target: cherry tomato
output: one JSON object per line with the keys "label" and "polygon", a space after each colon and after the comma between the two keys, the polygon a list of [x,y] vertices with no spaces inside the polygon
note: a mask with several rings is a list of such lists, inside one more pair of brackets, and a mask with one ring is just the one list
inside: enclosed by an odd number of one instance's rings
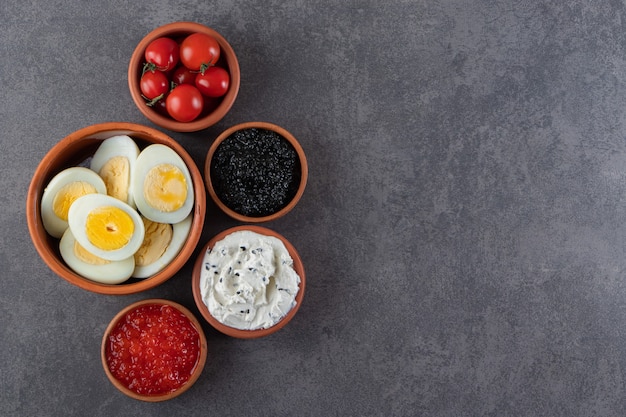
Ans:
{"label": "cherry tomato", "polygon": [[177,86],[171,90],[166,100],[167,111],[171,117],[180,122],[188,122],[192,121],[198,117],[202,111],[203,107],[203,97],[199,90],[194,86],[187,84],[183,84]]}
{"label": "cherry tomato", "polygon": [[203,71],[210,66],[214,65],[218,60],[220,56],[220,48],[219,44],[215,38],[207,34],[201,33],[193,33],[185,38],[180,45],[180,60],[186,67],[194,71]]}
{"label": "cherry tomato", "polygon": [[163,72],[157,71],[146,71],[142,76],[140,80],[140,88],[143,95],[146,99],[151,100],[163,95],[169,90],[169,81],[167,77]]}
{"label": "cherry tomato", "polygon": [[202,73],[198,74],[195,80],[195,84],[202,94],[209,97],[220,97],[226,94],[228,90],[230,82],[230,77],[228,72],[224,68],[213,66],[208,68]]}
{"label": "cherry tomato", "polygon": [[156,69],[162,71],[168,71],[174,68],[178,64],[180,56],[180,49],[178,44],[174,40],[167,37],[160,37],[149,43],[144,53],[145,59],[150,70]]}
{"label": "cherry tomato", "polygon": [[171,77],[172,83],[173,81],[176,85],[187,84],[194,85],[196,77],[198,73],[192,71],[184,66],[181,65],[175,69]]}

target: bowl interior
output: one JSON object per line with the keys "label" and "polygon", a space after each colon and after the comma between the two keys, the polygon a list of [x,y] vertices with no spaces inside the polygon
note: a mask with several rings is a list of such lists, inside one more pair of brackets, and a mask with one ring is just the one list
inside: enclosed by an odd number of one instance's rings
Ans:
{"label": "bowl interior", "polygon": [[[200,130],[210,127],[222,119],[233,105],[240,87],[240,70],[238,60],[232,47],[220,33],[206,26],[192,22],[174,22],[155,29],[144,37],[137,45],[130,59],[128,71],[128,80],[131,97],[143,115],[159,126],[175,131],[184,132],[191,132]],[[216,64],[230,72],[230,88],[223,97],[212,99],[205,99],[205,107],[201,115],[195,120],[191,122],[179,122],[165,115],[161,114],[146,104],[139,87],[139,80],[143,70],[145,49],[152,40],[161,37],[169,37],[177,41],[194,32],[206,33],[214,37],[218,42],[221,49],[220,58]]]}
{"label": "bowl interior", "polygon": [[[123,393],[132,398],[149,402],[158,402],[167,400],[179,396],[193,385],[202,372],[206,362],[208,352],[207,341],[205,335],[199,322],[193,314],[185,307],[173,301],[155,298],[143,300],[130,304],[115,315],[108,325],[103,335],[101,346],[101,360],[105,373],[114,386]],[[128,313],[140,307],[153,304],[162,305],[168,305],[176,309],[184,314],[195,328],[199,336],[199,356],[191,375],[187,382],[175,391],[165,394],[152,396],[139,394],[127,388],[118,380],[112,375],[107,359],[107,349],[108,337],[119,321]]]}
{"label": "bowl interior", "polygon": [[[203,226],[206,207],[206,195],[201,175],[193,160],[182,146],[166,135],[154,129],[129,123],[106,123],[85,128],[71,134],[55,145],[44,157],[37,168],[32,178],[27,197],[27,221],[31,238],[38,252],[44,261],[55,273],[73,284],[90,291],[106,294],[127,294],[139,292],[157,286],[173,276],[187,261],[198,243]],[[59,250],[59,240],[52,237],[45,231],[41,217],[41,198],[44,190],[50,180],[63,169],[84,164],[104,140],[115,135],[130,135],[141,149],[154,142],[166,145],[177,151],[189,169],[192,178],[194,191],[194,204],[192,226],[187,241],[177,256],[169,265],[153,276],[145,279],[132,279],[120,284],[102,284],[82,277],[70,269],[62,259]]]}
{"label": "bowl interior", "polygon": [[[223,231],[213,237],[209,241],[200,252],[194,266],[192,274],[192,290],[195,302],[198,309],[203,317],[212,327],[225,334],[236,338],[249,339],[263,337],[276,332],[288,324],[295,315],[300,307],[304,297],[306,282],[305,272],[302,261],[296,249],[285,237],[270,229],[256,225],[241,225]],[[293,260],[293,267],[300,277],[301,281],[299,286],[299,290],[295,298],[296,304],[280,321],[273,326],[266,329],[250,330],[242,330],[227,326],[223,324],[213,317],[208,308],[202,299],[200,288],[200,281],[203,265],[204,257],[208,249],[213,247],[216,243],[232,233],[241,230],[248,230],[264,235],[277,237],[283,242]]]}
{"label": "bowl interior", "polygon": [[[206,156],[204,168],[204,176],[207,190],[214,203],[224,212],[231,217],[242,222],[253,223],[261,223],[275,220],[283,216],[292,210],[297,204],[301,198],[305,190],[308,178],[308,163],[303,148],[297,140],[289,131],[275,124],[266,122],[246,122],[231,127],[220,134],[212,144]],[[255,217],[242,214],[232,209],[225,204],[216,193],[212,179],[211,172],[211,166],[214,155],[221,143],[230,137],[235,132],[252,128],[261,129],[272,131],[277,133],[291,145],[296,152],[299,159],[300,167],[300,180],[297,191],[293,198],[281,209],[276,212],[266,216]]]}

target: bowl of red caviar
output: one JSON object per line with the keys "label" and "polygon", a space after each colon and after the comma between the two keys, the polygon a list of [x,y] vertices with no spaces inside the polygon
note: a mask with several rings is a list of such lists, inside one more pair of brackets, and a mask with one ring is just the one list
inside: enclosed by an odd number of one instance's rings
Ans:
{"label": "bowl of red caviar", "polygon": [[164,299],[145,299],[131,304],[120,311],[111,321],[105,331],[101,346],[101,358],[105,373],[113,385],[124,394],[135,399],[148,402],[157,402],[169,400],[182,394],[194,384],[202,372],[207,359],[207,345],[206,338],[199,322],[187,308],[175,302]]}

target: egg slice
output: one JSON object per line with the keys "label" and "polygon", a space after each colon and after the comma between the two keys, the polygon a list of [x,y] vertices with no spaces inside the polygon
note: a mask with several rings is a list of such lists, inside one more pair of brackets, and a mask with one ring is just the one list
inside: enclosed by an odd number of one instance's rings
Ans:
{"label": "egg slice", "polygon": [[69,209],[76,199],[87,194],[106,194],[106,185],[100,176],[90,169],[83,167],[72,167],[64,170],[55,175],[45,188],[41,200],[41,215],[44,228],[50,235],[56,238],[60,238],[68,227],[68,215]]}
{"label": "egg slice", "polygon": [[89,194],[79,198],[71,205],[68,215],[69,228],[79,244],[91,253],[106,260],[117,261],[133,256],[142,244],[145,232],[143,223],[139,214],[127,204],[111,196],[100,194]]}
{"label": "egg slice", "polygon": [[182,221],[174,224],[158,223],[143,217],[145,231],[145,235],[143,244],[135,254],[135,269],[131,276],[138,278],[147,278],[157,273],[171,263],[178,254],[185,243],[191,228],[193,215],[190,215]]}
{"label": "egg slice", "polygon": [[162,144],[152,144],[141,151],[135,165],[135,174],[132,185],[134,195],[137,208],[143,216],[155,222],[175,224],[185,219],[192,211],[194,200],[193,185],[188,168],[180,156],[171,148]]}
{"label": "egg slice", "polygon": [[100,283],[109,284],[118,284],[127,280],[133,273],[135,266],[133,255],[120,261],[111,261],[95,256],[89,252],[77,242],[69,227],[64,233],[59,243],[60,254],[68,266],[75,272],[83,277]]}
{"label": "egg slice", "polygon": [[126,135],[118,135],[104,140],[97,149],[92,158],[90,164],[90,168],[101,176],[106,186],[107,194],[112,196],[128,204],[132,207],[135,207],[134,199],[130,185],[134,172],[134,168],[135,162],[140,152],[139,148],[132,138]]}

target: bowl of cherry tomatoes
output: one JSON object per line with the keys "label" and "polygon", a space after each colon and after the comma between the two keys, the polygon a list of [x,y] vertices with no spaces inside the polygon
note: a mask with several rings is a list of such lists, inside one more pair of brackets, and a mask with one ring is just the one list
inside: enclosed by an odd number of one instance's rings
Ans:
{"label": "bowl of cherry tomatoes", "polygon": [[233,49],[223,36],[209,27],[193,22],[173,22],[157,28],[150,32],[139,42],[131,56],[128,69],[128,81],[131,97],[143,115],[158,126],[174,131],[183,132],[191,132],[205,129],[219,122],[231,108],[238,94],[240,83],[240,71],[238,61]]}

